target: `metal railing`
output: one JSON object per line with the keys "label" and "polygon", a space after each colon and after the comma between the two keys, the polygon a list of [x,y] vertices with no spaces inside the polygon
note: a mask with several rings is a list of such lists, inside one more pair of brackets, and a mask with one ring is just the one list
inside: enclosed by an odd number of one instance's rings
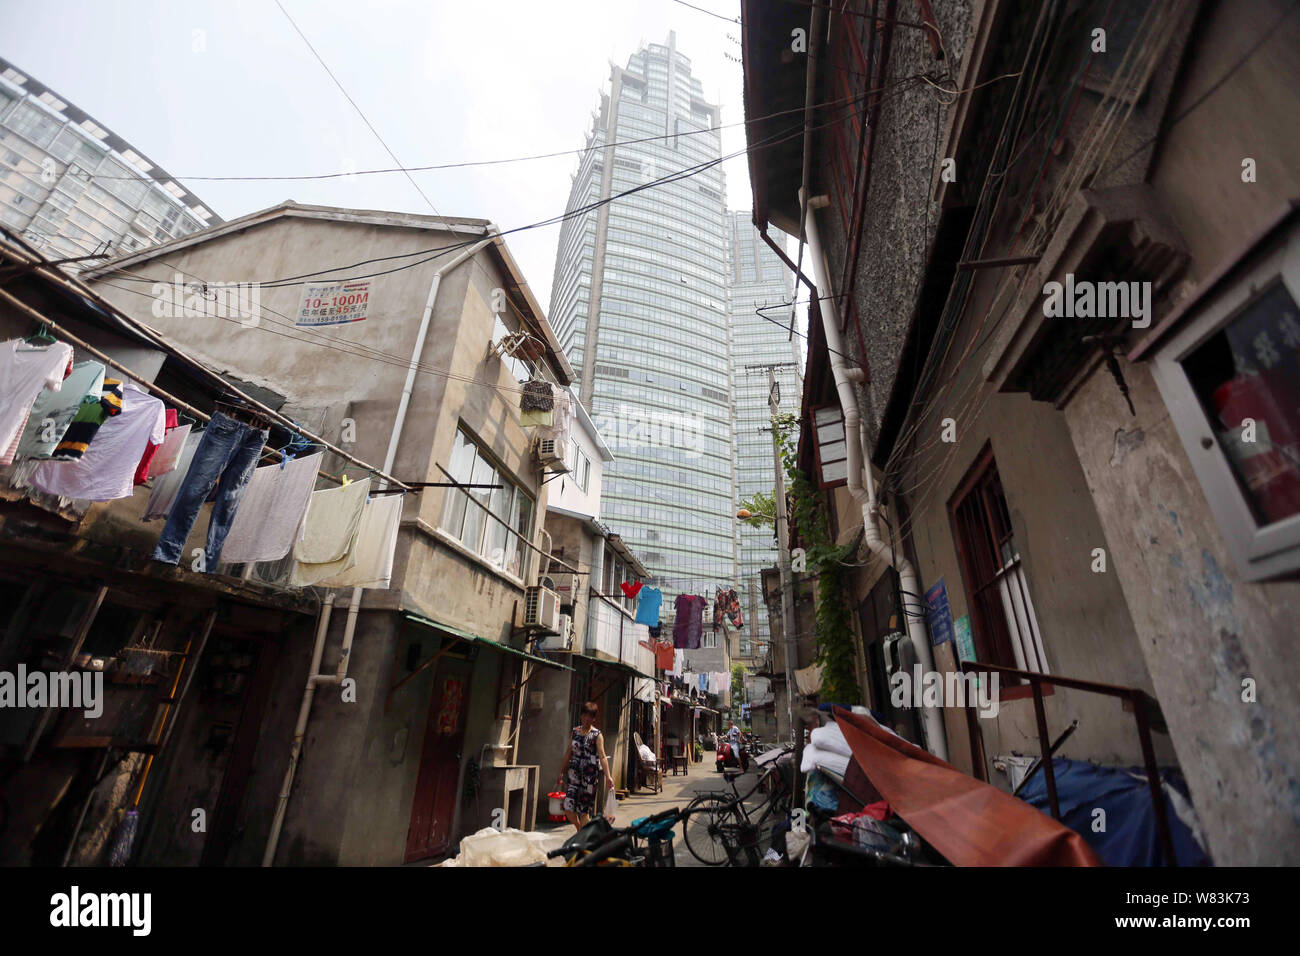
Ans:
{"label": "metal railing", "polygon": [[[1177,860],[1151,736],[1151,714],[1160,712],[1158,702],[1143,690],[1022,670],[975,661],[962,661],[960,666],[963,673],[994,673],[1027,681],[1032,691],[1042,765],[1051,813],[1059,821],[1061,817],[1042,688],[1044,684],[1119,698],[1134,715],[1157,829],[1164,858],[1170,865],[1177,866]],[[969,734],[973,772],[977,779],[988,782],[982,731],[974,704],[968,694],[964,708]]]}

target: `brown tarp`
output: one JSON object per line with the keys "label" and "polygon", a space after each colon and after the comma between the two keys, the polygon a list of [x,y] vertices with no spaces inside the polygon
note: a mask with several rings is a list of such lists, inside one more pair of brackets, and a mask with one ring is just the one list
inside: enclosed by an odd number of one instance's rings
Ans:
{"label": "brown tarp", "polygon": [[958,866],[1099,866],[1103,864],[1081,836],[1025,802],[960,771],[940,759],[881,728],[872,718],[837,708],[833,712],[856,761],[872,785],[902,819],[951,863]]}

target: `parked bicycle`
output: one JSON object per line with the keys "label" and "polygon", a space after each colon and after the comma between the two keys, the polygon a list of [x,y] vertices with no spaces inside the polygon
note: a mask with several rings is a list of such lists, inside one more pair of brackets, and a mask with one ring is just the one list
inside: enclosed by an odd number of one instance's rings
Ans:
{"label": "parked bicycle", "polygon": [[[759,866],[763,843],[770,845],[773,834],[789,821],[793,800],[793,793],[790,776],[793,770],[791,748],[785,748],[778,755],[764,754],[763,768],[753,786],[742,794],[737,783],[741,773],[728,770],[723,773],[731,792],[703,792],[688,804],[686,813],[692,816],[684,828],[684,841],[689,852],[704,865]],[[746,802],[760,792],[763,796],[755,806],[748,806]]]}
{"label": "parked bicycle", "polygon": [[566,867],[605,866],[648,867],[654,868],[675,867],[672,828],[695,812],[689,808],[671,808],[654,815],[634,820],[627,828],[615,829],[603,816],[594,819],[557,849],[548,853],[548,858],[566,857]]}

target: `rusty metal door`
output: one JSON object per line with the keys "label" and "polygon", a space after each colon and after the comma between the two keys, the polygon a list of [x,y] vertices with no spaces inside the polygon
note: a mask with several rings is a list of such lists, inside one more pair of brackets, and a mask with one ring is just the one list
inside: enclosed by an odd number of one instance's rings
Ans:
{"label": "rusty metal door", "polygon": [[452,836],[451,828],[458,797],[457,785],[469,698],[472,665],[463,661],[447,659],[440,663],[430,704],[409,828],[405,861],[410,862],[441,854],[448,849]]}

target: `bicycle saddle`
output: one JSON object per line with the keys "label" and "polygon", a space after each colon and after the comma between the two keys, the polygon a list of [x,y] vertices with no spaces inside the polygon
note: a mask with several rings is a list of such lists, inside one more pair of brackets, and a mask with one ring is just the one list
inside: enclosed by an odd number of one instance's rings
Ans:
{"label": "bicycle saddle", "polygon": [[742,771],[735,769],[724,769],[723,774],[725,780],[733,780],[742,775]]}

